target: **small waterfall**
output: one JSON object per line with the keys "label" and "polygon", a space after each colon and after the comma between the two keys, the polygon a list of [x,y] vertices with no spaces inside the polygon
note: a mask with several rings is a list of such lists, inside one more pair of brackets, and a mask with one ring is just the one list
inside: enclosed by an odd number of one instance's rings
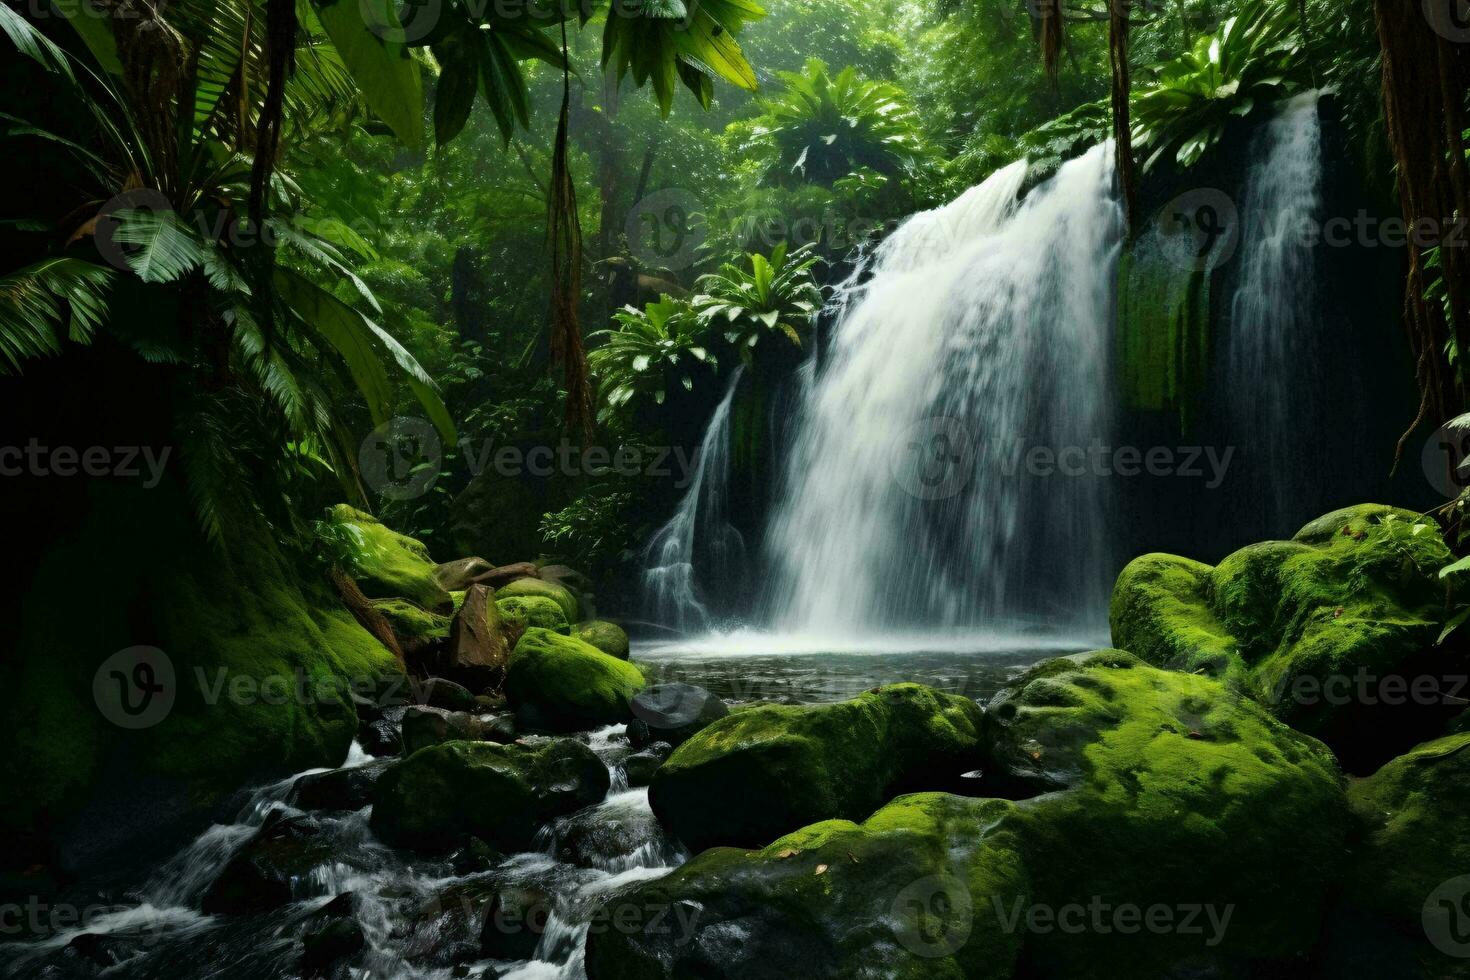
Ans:
{"label": "small waterfall", "polygon": [[774,568],[769,595],[772,623],[781,631],[850,638],[886,632],[995,628],[1035,614],[1060,624],[1095,625],[1102,620],[1112,567],[1106,547],[1106,476],[1091,465],[1090,448],[1110,443],[1113,407],[1109,364],[1114,271],[1123,226],[1112,191],[1111,146],[1102,144],[1065,166],[1018,204],[1026,163],[1012,164],[944,207],[913,216],[875,252],[871,276],[845,304],[825,362],[798,417],[795,446],[765,546]]}
{"label": "small waterfall", "polygon": [[1245,529],[1248,539],[1289,535],[1321,508],[1315,504],[1331,450],[1319,433],[1330,431],[1321,397],[1332,382],[1313,373],[1322,360],[1323,335],[1316,311],[1314,248],[1307,234],[1322,209],[1322,154],[1317,92],[1309,92],[1289,100],[1253,138],[1242,210],[1243,226],[1238,277],[1232,300],[1227,346],[1228,414],[1232,437],[1240,442],[1248,465],[1244,485],[1236,484],[1242,500],[1240,517],[1256,525]]}
{"label": "small waterfall", "polygon": [[643,584],[645,615],[652,622],[687,632],[708,630],[716,623],[706,588],[701,588],[700,575],[709,583],[729,584],[744,574],[745,546],[742,535],[729,523],[728,486],[731,457],[731,424],[732,406],[744,367],[737,367],[731,375],[727,391],[712,417],[697,453],[692,480],[674,516],[655,534],[646,551]]}

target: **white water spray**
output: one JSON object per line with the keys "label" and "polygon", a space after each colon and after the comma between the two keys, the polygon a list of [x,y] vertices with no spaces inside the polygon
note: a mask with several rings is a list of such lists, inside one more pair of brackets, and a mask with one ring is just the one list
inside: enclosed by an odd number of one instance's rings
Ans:
{"label": "white water spray", "polygon": [[1102,145],[1066,165],[1018,206],[1026,164],[1014,163],[945,207],[913,216],[878,249],[871,277],[844,309],[826,362],[799,417],[795,449],[765,547],[775,568],[769,600],[778,630],[842,639],[892,632],[1003,628],[1033,613],[1065,625],[1097,621],[1112,569],[1106,551],[1106,477],[1086,464],[1088,447],[1109,442],[1113,420],[1109,361],[1114,268],[1123,228],[1112,190],[1111,145]]}

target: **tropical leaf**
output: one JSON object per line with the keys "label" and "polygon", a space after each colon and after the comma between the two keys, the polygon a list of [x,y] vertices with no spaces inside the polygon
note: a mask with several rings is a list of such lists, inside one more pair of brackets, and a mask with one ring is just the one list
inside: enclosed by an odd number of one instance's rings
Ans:
{"label": "tropical leaf", "polygon": [[423,138],[424,106],[419,64],[402,41],[405,35],[391,0],[313,0],[319,19],[369,106],[407,146],[415,150],[421,146]]}
{"label": "tropical leaf", "polygon": [[0,278],[0,374],[17,373],[25,360],[60,354],[63,339],[86,345],[103,322],[107,307],[107,293],[114,276],[110,270],[78,259],[50,257]]}

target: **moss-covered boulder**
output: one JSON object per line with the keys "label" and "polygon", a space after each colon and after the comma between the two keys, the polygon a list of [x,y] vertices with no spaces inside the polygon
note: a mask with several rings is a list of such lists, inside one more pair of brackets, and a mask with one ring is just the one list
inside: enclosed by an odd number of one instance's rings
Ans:
{"label": "moss-covered boulder", "polygon": [[937,792],[900,797],[860,824],[833,819],[800,829],[757,851],[720,847],[702,853],[671,874],[610,902],[609,914],[619,909],[662,910],[657,923],[648,911],[630,928],[594,930],[587,940],[587,974],[593,980],[674,980],[685,977],[724,978],[848,977],[921,978],[1010,978],[1024,938],[1019,928],[1008,931],[990,896],[1024,896],[1030,891],[1011,832],[1002,825],[1016,805],[1005,801],[967,799]]}
{"label": "moss-covered boulder", "polygon": [[632,717],[630,702],[646,683],[637,666],[605,654],[582,641],[549,630],[529,627],[512,652],[504,691],[523,728],[546,731],[576,731],[629,721]]}
{"label": "moss-covered boulder", "polygon": [[826,819],[861,819],[898,792],[921,789],[942,789],[959,785],[959,777],[979,766],[981,711],[976,702],[915,684],[897,684],[838,704],[801,706],[768,705],[735,712],[699,731],[676,749],[653,777],[649,803],[669,831],[695,850],[717,845],[758,846],[807,824]]}
{"label": "moss-covered boulder", "polygon": [[1423,744],[1388,763],[1369,777],[1352,781],[1348,797],[1358,823],[1340,915],[1326,949],[1335,964],[1375,971],[1377,976],[1470,977],[1470,813],[1470,734],[1456,734]]}
{"label": "moss-covered boulder", "polygon": [[983,733],[993,744],[987,763],[1022,802],[925,793],[897,798],[859,824],[824,820],[754,850],[719,848],[702,853],[675,873],[613,899],[612,908],[667,908],[672,931],[611,930],[589,937],[587,967],[592,980],[697,976],[1053,977],[1057,978],[1272,975],[1291,972],[1315,947],[1342,864],[1349,815],[1340,775],[1326,746],[1288,728],[1257,703],[1209,677],[1158,670],[1115,650],[1040,664],[988,709]]}
{"label": "moss-covered boulder", "polygon": [[358,541],[354,549],[354,567],[350,570],[361,591],[370,598],[404,598],[434,612],[447,613],[453,609],[448,591],[441,586],[435,575],[436,566],[424,545],[415,539],[392,530],[371,515],[345,504],[332,507],[330,516],[333,523],[349,527]]}
{"label": "moss-covered boulder", "polygon": [[376,784],[371,825],[374,832],[390,846],[429,850],[449,849],[470,835],[506,852],[530,849],[537,829],[548,821],[602,800],[611,784],[606,767],[589,747],[575,740],[565,739],[531,744],[498,745],[486,742],[453,741],[419,750],[386,772]]}
{"label": "moss-covered boulder", "polygon": [[404,599],[393,598],[373,600],[372,605],[388,622],[406,657],[411,660],[422,656],[425,652],[439,648],[448,640],[451,622],[450,617],[426,610],[415,603]]}
{"label": "moss-covered boulder", "polygon": [[[11,698],[0,725],[7,751],[0,763],[0,782],[9,803],[0,817],[0,861],[21,849],[20,861],[81,866],[117,850],[132,852],[162,843],[243,786],[310,768],[340,766],[359,727],[352,695],[402,673],[390,652],[358,624],[320,574],[294,564],[274,543],[268,529],[237,528],[223,553],[198,536],[185,494],[166,483],[149,491],[99,485],[86,519],[49,547],[43,561],[30,572],[12,624],[12,651],[0,666],[0,680]],[[78,590],[78,568],[103,587]],[[155,649],[144,666],[139,644]]]}
{"label": "moss-covered boulder", "polygon": [[610,622],[599,620],[592,620],[579,623],[572,628],[571,635],[597,648],[606,654],[625,660],[629,657],[630,645],[627,633],[619,626]]}
{"label": "moss-covered boulder", "polygon": [[541,597],[553,600],[561,609],[567,623],[577,622],[580,618],[578,601],[575,595],[567,588],[559,584],[537,578],[526,577],[515,580],[497,589],[495,595],[497,600],[526,597]]}
{"label": "moss-covered boulder", "polygon": [[545,629],[566,635],[571,634],[571,628],[561,605],[551,598],[544,596],[516,596],[496,599],[495,603],[499,617],[508,633],[515,635],[529,628]]}
{"label": "moss-covered boulder", "polygon": [[1333,512],[1308,524],[1289,541],[1266,542],[1245,547],[1211,567],[1171,555],[1144,555],[1126,567],[1115,587],[1111,609],[1113,642],[1158,666],[1191,671],[1201,669],[1236,683],[1270,705],[1280,718],[1329,743],[1352,769],[1367,770],[1442,726],[1450,709],[1411,692],[1417,682],[1422,692],[1440,687],[1439,681],[1463,667],[1435,645],[1448,611],[1446,587],[1437,574],[1452,558],[1434,522],[1410,512],[1380,505],[1362,505]]}

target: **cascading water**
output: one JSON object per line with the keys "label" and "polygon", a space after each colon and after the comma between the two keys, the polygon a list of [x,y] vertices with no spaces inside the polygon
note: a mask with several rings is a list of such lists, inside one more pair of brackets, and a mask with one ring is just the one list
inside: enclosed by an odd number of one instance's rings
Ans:
{"label": "cascading water", "polygon": [[1236,485],[1242,505],[1237,509],[1248,539],[1289,535],[1321,508],[1314,502],[1331,446],[1314,434],[1329,431],[1320,396],[1330,385],[1310,373],[1322,360],[1320,346],[1324,340],[1316,312],[1314,249],[1308,232],[1322,209],[1322,154],[1317,92],[1308,92],[1287,102],[1253,139],[1243,203],[1239,271],[1231,306],[1227,369],[1231,436],[1242,444],[1247,461],[1246,479]]}
{"label": "cascading water", "polygon": [[1099,623],[1112,567],[1107,554],[1105,474],[1095,471],[1091,448],[1108,444],[1114,415],[1109,364],[1114,270],[1123,223],[1112,190],[1111,146],[1102,144],[1065,166],[1018,205],[1027,165],[1014,163],[945,207],[913,216],[874,253],[871,276],[845,304],[825,362],[800,413],[786,483],[765,543],[771,561],[770,622],[781,632],[849,639],[882,633],[1004,628],[1033,614],[1057,624]]}
{"label": "cascading water", "polygon": [[732,406],[744,368],[738,367],[732,372],[727,391],[710,421],[698,451],[692,480],[674,516],[657,532],[647,548],[643,586],[645,615],[653,622],[683,631],[708,630],[715,624],[707,593],[702,589],[695,569],[702,571],[710,580],[727,583],[744,573],[745,543],[739,531],[729,523],[728,484],[730,466]]}

